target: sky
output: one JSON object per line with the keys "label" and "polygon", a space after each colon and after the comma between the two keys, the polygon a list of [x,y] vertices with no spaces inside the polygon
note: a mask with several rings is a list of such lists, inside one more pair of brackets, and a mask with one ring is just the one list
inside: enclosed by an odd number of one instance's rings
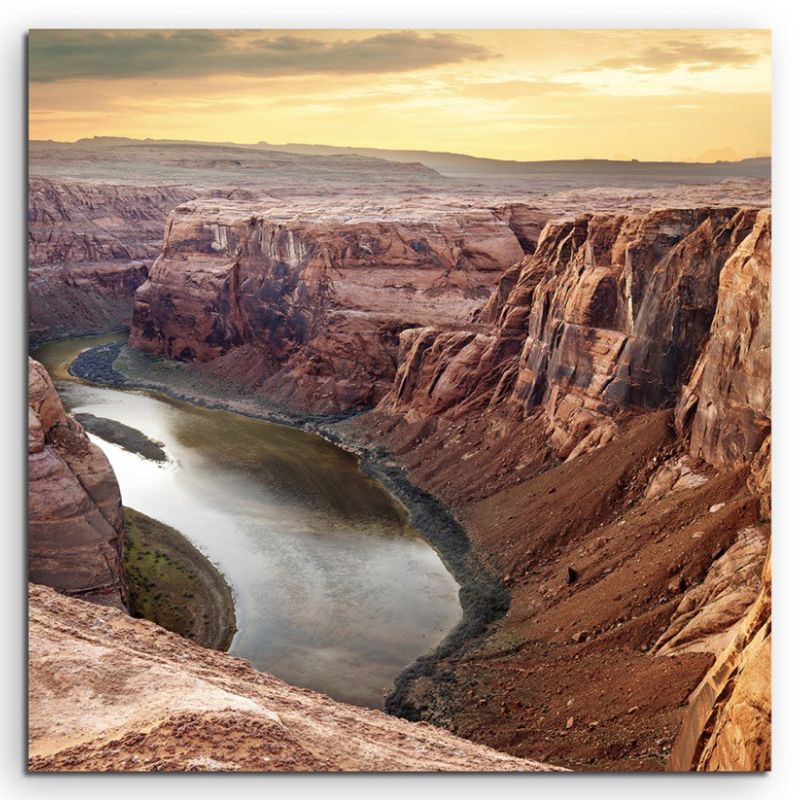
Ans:
{"label": "sky", "polygon": [[236,142],[303,143],[455,152],[486,157],[523,160],[593,158],[700,161],[770,155],[771,126],[770,31],[718,29],[692,30],[288,30],[32,30],[29,39],[29,138],[71,141],[92,135]]}

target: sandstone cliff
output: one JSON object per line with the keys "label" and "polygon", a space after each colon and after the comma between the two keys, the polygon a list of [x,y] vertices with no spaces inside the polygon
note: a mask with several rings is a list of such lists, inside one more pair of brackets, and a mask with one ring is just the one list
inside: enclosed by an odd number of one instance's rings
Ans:
{"label": "sandstone cliff", "polygon": [[30,358],[28,364],[28,562],[29,578],[68,594],[124,609],[127,597],[122,562],[124,527],[119,487],[110,465],[100,449],[91,443],[80,425],[66,414],[44,367]]}
{"label": "sandstone cliff", "polygon": [[768,557],[763,573],[761,589],[755,601],[734,631],[736,636],[720,654],[704,679],[691,696],[688,710],[671,752],[667,767],[673,770],[762,771],[771,769],[771,563]]}
{"label": "sandstone cliff", "polygon": [[715,466],[748,464],[769,435],[771,410],[771,318],[770,314],[771,258],[771,214],[761,210],[750,235],[727,262],[720,276],[716,313],[708,340],[683,393],[677,412],[678,430],[690,432],[690,450]]}
{"label": "sandstone cliff", "polygon": [[[535,252],[508,272],[480,316],[489,326],[481,335],[465,336],[444,329],[437,344],[432,330],[408,332],[404,351],[409,363],[400,363],[394,389],[384,402],[387,409],[409,412],[419,403],[421,413],[441,412],[480,392],[490,404],[508,394],[526,417],[542,407],[548,418],[551,442],[558,457],[568,458],[585,438],[584,447],[604,442],[613,432],[613,417],[622,410],[673,406],[706,341],[717,302],[717,289],[722,265],[751,231],[758,211],[708,208],[650,212],[643,215],[587,215],[563,222],[551,222],[543,229]],[[456,378],[463,360],[482,370],[470,369],[474,389]],[[417,386],[413,363],[432,377],[421,379],[415,400],[411,386]],[[463,387],[460,394],[449,390],[454,382]],[[493,372],[486,386],[477,378]],[[411,336],[425,338],[412,348]]]}
{"label": "sandstone cliff", "polygon": [[[771,271],[771,216],[762,210],[749,237],[727,262],[720,277],[719,299],[709,339],[682,396],[677,412],[678,428],[688,433],[691,452],[722,469],[731,465],[748,468],[748,487],[758,499],[761,518],[770,520],[771,411],[771,328],[770,305]],[[759,581],[737,569],[739,593],[746,584],[751,603],[733,616],[742,620],[730,629],[725,649],[716,646],[717,660],[693,695],[670,758],[669,767],[677,770],[696,769],[745,771],[771,769],[771,562],[768,554]],[[749,559],[748,572],[765,560]]]}
{"label": "sandstone cliff", "polygon": [[43,771],[549,771],[552,767],[493,751],[424,724],[412,724],[378,712],[338,703],[309,690],[294,688],[265,673],[256,672],[247,662],[197,646],[151,623],[59,595],[45,587],[29,585],[29,770]]}
{"label": "sandstone cliff", "polygon": [[148,280],[136,293],[130,343],[139,350],[180,359],[208,362],[210,372],[242,377],[250,388],[304,410],[337,411],[374,405],[389,388],[396,372],[399,335],[405,329],[435,319],[441,324],[466,323],[492,291],[502,272],[520,258],[524,250],[508,225],[489,209],[461,209],[448,213],[424,205],[390,208],[360,204],[310,209],[306,203],[297,208],[195,200],[177,207],[168,220],[163,251],[151,268]]}
{"label": "sandstone cliff", "polygon": [[28,195],[29,335],[36,340],[100,332],[129,327],[133,293],[146,277],[147,266],[158,255],[167,211],[192,194],[185,187],[142,187],[90,183],[83,181],[68,182],[31,175]]}

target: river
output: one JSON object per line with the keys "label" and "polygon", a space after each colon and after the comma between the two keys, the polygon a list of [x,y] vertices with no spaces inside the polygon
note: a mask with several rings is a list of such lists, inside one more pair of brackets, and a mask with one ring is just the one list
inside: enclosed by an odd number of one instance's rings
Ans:
{"label": "river", "polygon": [[170,460],[159,464],[90,435],[106,454],[119,480],[123,503],[179,530],[216,564],[233,588],[238,628],[229,652],[295,685],[311,688],[343,701],[381,708],[385,691],[405,665],[434,647],[461,618],[457,584],[432,548],[408,522],[404,509],[377,481],[362,474],[355,456],[313,434],[227,412],[202,408],[152,392],[111,389],[77,381],[66,369],[82,349],[122,338],[118,335],[65,340],[47,344],[32,354],[48,368],[68,412],[86,412],[122,422],[163,443]]}

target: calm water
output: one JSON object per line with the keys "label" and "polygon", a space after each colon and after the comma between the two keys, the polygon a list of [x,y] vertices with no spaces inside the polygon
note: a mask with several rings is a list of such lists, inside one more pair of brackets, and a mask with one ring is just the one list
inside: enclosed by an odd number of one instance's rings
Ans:
{"label": "calm water", "polygon": [[180,530],[218,566],[234,589],[238,628],[230,652],[294,684],[312,688],[348,702],[381,707],[383,693],[403,667],[437,644],[461,618],[457,585],[436,554],[408,523],[402,507],[375,481],[361,474],[354,456],[314,435],[221,411],[208,410],[154,394],[97,387],[78,382],[65,369],[83,348],[120,338],[109,336],[68,340],[44,346],[33,355],[49,369],[67,409],[114,419],[136,428],[164,444],[170,461],[160,465],[91,436],[107,455],[119,480],[123,503]]}

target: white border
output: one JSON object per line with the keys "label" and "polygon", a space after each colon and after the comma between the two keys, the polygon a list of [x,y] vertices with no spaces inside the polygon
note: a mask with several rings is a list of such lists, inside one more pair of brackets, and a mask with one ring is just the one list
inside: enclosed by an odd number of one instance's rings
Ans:
{"label": "white border", "polygon": [[[2,679],[4,703],[3,781],[14,796],[70,798],[161,796],[185,791],[194,797],[254,796],[400,799],[408,796],[534,798],[668,798],[672,800],[721,794],[727,799],[800,796],[798,676],[800,631],[797,621],[800,557],[797,502],[798,404],[800,265],[796,231],[800,225],[798,158],[798,90],[800,38],[795,10],[800,4],[775,0],[671,0],[667,3],[574,0],[534,4],[533,0],[469,4],[463,0],[403,0],[389,7],[374,0],[295,0],[281,5],[261,0],[172,2],[145,0],[118,4],[103,0],[32,0],[4,5],[2,30],[2,104],[3,208],[2,319],[6,344],[0,410],[4,527],[2,540],[2,615],[7,624]],[[774,772],[768,777],[635,775],[515,776],[192,776],[24,776],[23,703],[22,689],[24,644],[22,622],[24,431],[23,403],[25,335],[24,314],[25,216],[25,120],[24,36],[27,29],[37,27],[248,27],[404,27],[408,28],[597,27],[756,27],[773,29],[774,351],[774,551],[776,635],[774,653]]]}

